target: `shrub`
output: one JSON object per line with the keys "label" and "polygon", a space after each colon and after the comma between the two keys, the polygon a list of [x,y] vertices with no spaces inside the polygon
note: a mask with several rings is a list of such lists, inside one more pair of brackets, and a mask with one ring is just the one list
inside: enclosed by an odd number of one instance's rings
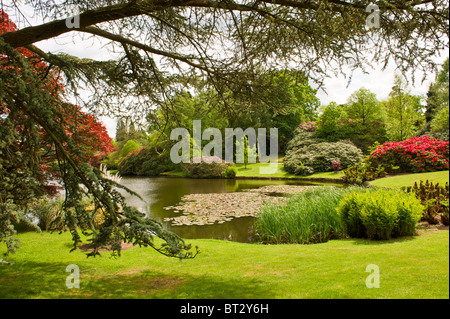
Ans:
{"label": "shrub", "polygon": [[406,188],[406,192],[415,194],[425,208],[423,214],[422,219],[430,223],[431,224],[435,224],[439,223],[438,216],[440,216],[442,223],[447,226],[449,225],[449,185],[448,183],[443,187],[437,183],[435,185],[427,180],[426,182],[420,181],[420,184],[415,183],[414,186]]}
{"label": "shrub", "polygon": [[370,162],[363,162],[347,168],[343,171],[345,175],[341,178],[348,183],[362,185],[369,181],[382,177],[386,176],[386,168],[382,165],[375,168],[372,166]]}
{"label": "shrub", "polygon": [[283,164],[286,171],[293,174],[299,174],[299,165],[310,167],[316,172],[324,172],[333,170],[332,163],[335,162],[340,162],[341,167],[344,168],[354,165],[363,160],[363,155],[360,149],[359,149],[350,143],[346,142],[338,142],[332,143],[326,142],[322,142],[317,144],[312,144],[306,147],[291,150],[287,152],[285,158],[284,156]]}
{"label": "shrub", "polygon": [[294,136],[293,137],[287,144],[286,151],[292,150],[293,149],[297,149],[309,146],[310,145],[325,142],[325,140],[317,137],[314,131],[304,130],[299,126],[294,132]]}
{"label": "shrub", "polygon": [[450,133],[448,128],[445,130],[434,132],[433,132],[429,135],[441,141],[449,141],[449,133]]}
{"label": "shrub", "polygon": [[429,136],[422,136],[420,137],[413,137],[407,140],[399,142],[391,142],[385,143],[379,146],[371,153],[370,158],[371,163],[375,166],[381,165],[392,166],[398,166],[400,172],[421,172],[443,170],[449,170],[449,142],[441,141]]}
{"label": "shrub", "polygon": [[345,196],[340,203],[337,210],[345,226],[347,234],[351,237],[366,237],[370,239],[380,240],[403,236],[414,235],[416,224],[420,219],[423,211],[423,207],[418,199],[412,194],[408,194],[400,191],[380,189],[375,191],[368,191],[361,193],[351,193]]}
{"label": "shrub", "polygon": [[337,172],[341,169],[341,165],[340,161],[335,161],[331,163],[333,171]]}
{"label": "shrub", "polygon": [[156,176],[163,172],[172,170],[176,166],[171,162],[170,157],[163,154],[159,154],[154,148],[144,148],[142,149],[133,151],[129,153],[126,157],[122,159],[118,166],[118,171],[121,176],[131,175],[148,176]]}
{"label": "shrub", "polygon": [[230,166],[226,168],[224,173],[224,177],[227,178],[235,178],[237,174],[237,172],[238,172],[236,167],[234,166]]}
{"label": "shrub", "polygon": [[336,210],[336,208],[343,197],[350,192],[362,192],[364,189],[360,187],[336,188],[337,187],[322,186],[324,187],[313,187],[306,191],[290,198],[285,205],[281,204],[266,203],[259,210],[255,224],[256,230],[260,241],[266,243],[300,243],[304,244],[313,243],[324,242],[330,239],[339,238],[345,235],[344,226]]}
{"label": "shrub", "polygon": [[137,150],[141,148],[139,144],[136,141],[132,140],[128,140],[124,145],[121,152],[121,156],[122,158],[129,154],[131,152]]}
{"label": "shrub", "polygon": [[297,129],[298,129],[302,131],[307,131],[312,132],[316,131],[317,127],[317,125],[315,121],[311,121],[307,122],[303,122],[298,125]]}
{"label": "shrub", "polygon": [[43,197],[35,200],[32,205],[31,210],[31,214],[37,218],[37,224],[41,230],[54,231],[63,231],[65,226],[63,222],[65,213],[63,209],[62,209],[64,201],[64,196],[59,196],[52,198]]}
{"label": "shrub", "polygon": [[294,173],[296,175],[302,176],[306,176],[314,174],[314,170],[312,167],[304,165],[301,161],[297,166],[297,167]]}
{"label": "shrub", "polygon": [[191,163],[182,163],[182,170],[185,176],[200,178],[210,178],[225,177],[225,171],[231,164],[225,162],[221,159],[217,157],[203,156],[199,163],[194,162],[197,157],[192,158]]}
{"label": "shrub", "polygon": [[355,121],[354,119],[350,119],[342,106],[338,105],[334,102],[331,102],[324,110],[320,116],[317,122],[317,128],[316,132],[319,137],[324,138],[329,141],[336,141],[350,137],[354,132],[353,126]]}

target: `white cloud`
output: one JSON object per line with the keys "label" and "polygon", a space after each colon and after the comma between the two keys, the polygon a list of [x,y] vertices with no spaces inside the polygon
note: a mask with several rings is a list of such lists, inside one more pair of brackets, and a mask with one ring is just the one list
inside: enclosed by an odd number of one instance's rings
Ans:
{"label": "white cloud", "polygon": [[[383,71],[381,67],[376,67],[368,71],[370,73],[366,74],[359,70],[354,71],[350,84],[348,84],[348,79],[343,78],[345,76],[331,77],[325,80],[324,84],[327,94],[321,90],[317,94],[323,106],[326,105],[333,101],[339,104],[345,103],[350,95],[362,87],[364,87],[372,92],[376,94],[378,100],[383,100],[387,98],[393,85],[394,76],[396,72],[395,66],[392,63]],[[426,80],[422,83],[423,72],[417,71],[415,73],[415,82],[410,81],[409,86],[411,90],[411,94],[425,96],[428,91],[430,83],[434,82],[436,74],[426,74]],[[440,56],[436,57],[437,63],[442,64],[449,55],[447,51],[443,51]]]}

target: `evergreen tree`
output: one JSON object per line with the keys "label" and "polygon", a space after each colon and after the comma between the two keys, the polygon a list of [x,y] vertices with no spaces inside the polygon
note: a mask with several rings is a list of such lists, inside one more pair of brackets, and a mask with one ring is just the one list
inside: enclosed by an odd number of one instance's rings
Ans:
{"label": "evergreen tree", "polygon": [[116,130],[116,136],[115,138],[117,143],[125,141],[127,137],[127,128],[123,119],[121,118],[117,121]]}

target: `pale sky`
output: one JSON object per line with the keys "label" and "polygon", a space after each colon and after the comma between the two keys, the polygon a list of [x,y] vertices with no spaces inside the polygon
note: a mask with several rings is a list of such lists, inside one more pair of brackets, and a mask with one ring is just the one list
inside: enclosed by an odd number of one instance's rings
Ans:
{"label": "pale sky", "polygon": [[[369,74],[365,74],[359,70],[354,71],[350,84],[343,76],[332,76],[324,80],[326,93],[319,89],[317,95],[320,100],[322,105],[326,105],[333,101],[339,104],[345,103],[351,94],[362,87],[367,89],[376,94],[378,100],[385,100],[392,89],[395,72],[395,66],[391,64],[382,72],[381,67],[368,70]],[[102,49],[100,42],[91,38],[83,41],[79,35],[64,35],[57,38],[39,42],[36,45],[44,51],[59,52],[64,52],[82,58],[88,58],[104,60],[110,59],[114,56],[104,48]],[[436,74],[428,74],[426,80],[422,83],[423,73],[417,72],[415,78],[415,83],[409,85],[412,94],[425,96],[428,90],[430,83],[434,82]],[[115,136],[116,123],[115,119],[101,118],[101,120],[106,126],[111,137]],[[442,52],[442,56],[435,58],[438,63],[442,64],[448,56],[448,52]]]}
{"label": "pale sky", "polygon": [[[381,67],[368,70],[369,74],[365,74],[361,71],[354,71],[352,81],[348,85],[348,80],[341,76],[336,77],[333,75],[324,81],[327,94],[320,90],[317,95],[320,100],[322,105],[328,105],[332,100],[340,104],[345,103],[350,95],[361,87],[365,88],[376,94],[378,100],[382,100],[386,99],[392,87],[395,73],[395,66],[392,63],[382,72]],[[53,52],[51,53],[64,52],[82,58],[89,58],[99,60],[108,60],[114,58],[113,54],[104,48],[99,40],[91,38],[84,34],[81,37],[79,33],[74,32],[52,39],[43,41],[36,43],[36,46],[46,52]],[[427,74],[426,80],[422,83],[423,73],[417,71],[415,83],[409,85],[412,94],[417,95],[424,95],[427,93],[429,86],[435,79],[436,74]],[[115,137],[116,120],[107,118],[99,118],[105,125],[111,137]],[[441,65],[449,55],[447,51],[443,51],[440,56],[436,56],[436,61]],[[29,14],[28,10],[23,10],[31,24],[38,24],[42,21],[34,21]]]}

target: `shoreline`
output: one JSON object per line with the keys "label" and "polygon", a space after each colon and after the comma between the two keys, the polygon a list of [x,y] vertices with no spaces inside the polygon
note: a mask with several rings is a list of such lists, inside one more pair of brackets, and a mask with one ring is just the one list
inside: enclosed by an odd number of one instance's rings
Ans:
{"label": "shoreline", "polygon": [[[164,174],[164,173],[157,176],[151,176],[154,177],[164,177],[177,178],[200,179],[218,179],[231,180],[235,179],[248,180],[288,180],[297,181],[314,182],[323,183],[346,184],[350,184],[345,181],[341,179],[336,179],[319,177],[315,178],[301,177],[281,177],[259,176],[235,176],[237,177],[226,179],[228,178],[214,177],[216,178],[194,177]],[[146,177],[145,175],[140,177]]]}

